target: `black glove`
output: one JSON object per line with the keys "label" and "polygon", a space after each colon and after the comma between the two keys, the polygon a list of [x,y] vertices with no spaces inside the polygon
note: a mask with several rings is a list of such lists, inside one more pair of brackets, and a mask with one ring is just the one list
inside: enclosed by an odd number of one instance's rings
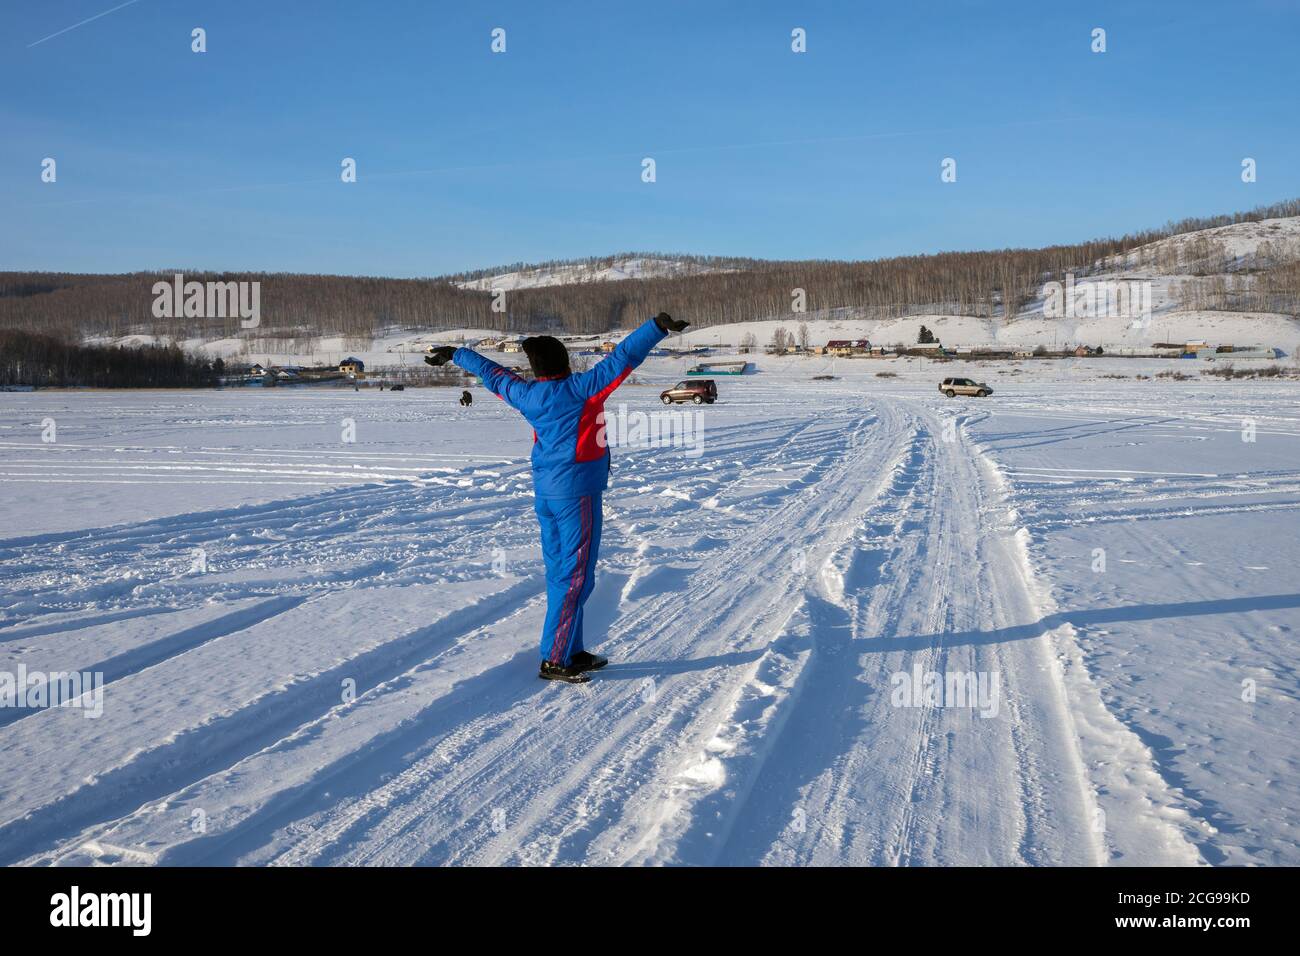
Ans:
{"label": "black glove", "polygon": [[444,365],[451,360],[456,350],[454,347],[447,346],[443,346],[429,349],[430,354],[425,357],[424,361],[428,364],[435,367],[439,367]]}
{"label": "black glove", "polygon": [[690,323],[682,320],[674,320],[667,312],[660,312],[654,319],[657,326],[665,333],[672,332],[682,332]]}

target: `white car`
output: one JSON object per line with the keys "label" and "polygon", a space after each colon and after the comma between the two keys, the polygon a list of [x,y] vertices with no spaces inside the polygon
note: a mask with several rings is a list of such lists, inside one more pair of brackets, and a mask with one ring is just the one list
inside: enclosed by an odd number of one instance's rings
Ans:
{"label": "white car", "polygon": [[993,389],[986,384],[963,378],[945,378],[939,386],[939,390],[949,398],[959,395],[982,397],[987,397],[993,393]]}

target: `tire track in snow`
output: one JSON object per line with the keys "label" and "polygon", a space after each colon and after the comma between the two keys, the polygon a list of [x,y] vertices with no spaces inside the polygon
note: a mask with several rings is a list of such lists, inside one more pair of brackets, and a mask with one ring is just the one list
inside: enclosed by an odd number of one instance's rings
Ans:
{"label": "tire track in snow", "polygon": [[[653,778],[663,764],[676,766],[664,753],[668,743],[690,735],[745,675],[735,673],[735,665],[760,656],[764,640],[750,629],[777,632],[789,610],[773,605],[763,589],[751,594],[736,588],[735,567],[786,567],[789,555],[771,542],[773,527],[784,528],[801,545],[798,516],[824,516],[833,510],[819,485],[787,495],[770,520],[752,524],[727,550],[698,572],[686,592],[671,592],[650,598],[616,623],[610,649],[621,662],[620,648],[629,646],[632,662],[612,665],[594,684],[579,688],[541,686],[525,699],[462,727],[456,738],[488,742],[463,759],[439,769],[431,752],[423,760],[438,778],[432,782],[417,772],[418,790],[408,799],[384,799],[390,810],[374,823],[371,832],[346,855],[315,856],[293,851],[284,859],[299,863],[318,858],[341,862],[554,862],[602,858],[590,848],[599,821],[618,811],[637,780]],[[693,633],[680,633],[685,611],[693,629],[716,627],[731,637],[713,643],[701,669],[692,660]],[[656,703],[643,704],[639,692],[645,676],[656,679]],[[856,456],[840,462],[834,475],[842,481],[852,477]],[[654,651],[673,663],[648,665],[635,663]],[[490,809],[507,823],[500,833],[493,831]],[[867,436],[858,431],[853,440],[867,444]],[[338,808],[346,819],[357,811]],[[333,826],[328,818],[313,825]]]}
{"label": "tire track in snow", "polygon": [[[91,663],[76,663],[76,670],[100,674],[103,687],[207,643],[268,620],[293,609],[305,601],[304,597],[279,597],[263,601],[251,607],[237,609],[214,619],[185,628],[161,638],[132,648],[110,658]],[[0,709],[0,728],[23,719],[41,714],[43,710]]]}
{"label": "tire track in snow", "polygon": [[[312,722],[308,720],[308,722],[299,727],[297,727],[284,737],[280,737],[282,739],[276,742],[282,745],[285,741],[293,739],[297,735],[306,728],[311,727]],[[169,782],[161,785],[163,786],[177,786],[177,784],[182,783],[185,778],[175,775],[167,781]],[[106,831],[104,826],[93,826],[88,827],[88,831],[95,832],[112,832],[113,827],[107,827]],[[499,529],[494,527],[492,528],[477,528],[472,530],[475,532],[481,532],[486,534],[487,532],[492,531],[499,533]],[[338,769],[341,770],[348,765],[349,760],[345,757],[338,761]],[[277,724],[277,727],[289,727],[292,722],[292,717],[285,722]],[[162,793],[158,800],[162,803],[166,804],[166,793]],[[372,511],[383,507],[382,502],[372,506]],[[71,841],[75,845],[79,845],[84,841],[78,838]],[[104,839],[104,845],[116,845],[106,838]],[[796,430],[799,432],[806,431],[806,427],[801,426],[801,427]],[[256,743],[263,743],[266,737],[259,737],[259,741]],[[214,770],[213,773],[219,775],[223,772],[220,770]],[[532,640],[532,636],[529,632],[529,644]],[[238,757],[238,752],[233,754],[233,757]],[[335,522],[331,522],[331,524],[338,524],[337,519]],[[785,445],[789,445],[791,442],[785,442]],[[204,769],[211,769],[211,767],[204,767]],[[535,694],[537,689],[533,688]],[[289,803],[291,802],[286,800],[285,803]],[[247,747],[242,749],[247,751]],[[234,766],[239,766],[236,762]],[[325,773],[322,773],[322,777],[324,777]],[[182,791],[187,789],[182,787]],[[219,762],[217,766],[221,766]],[[274,747],[275,743],[271,745]]]}
{"label": "tire track in snow", "polygon": [[[730,810],[743,820],[717,855],[718,862],[744,864],[1097,862],[1094,842],[1088,837],[1081,766],[1067,757],[1075,748],[1061,710],[1036,703],[1054,695],[1043,683],[1048,654],[1042,635],[1017,633],[1008,623],[1035,614],[1022,588],[985,571],[991,557],[974,550],[983,536],[1006,538],[1008,533],[989,526],[996,513],[982,501],[974,454],[960,431],[952,443],[939,439],[944,424],[925,413],[924,405],[914,420],[913,442],[898,459],[893,493],[861,516],[862,533],[836,557],[837,565],[847,568],[844,601],[821,606],[823,635],[834,635],[833,621],[847,610],[852,636],[848,642],[814,640],[808,677],[744,804]],[[985,720],[961,709],[891,707],[889,676],[915,668],[940,672],[994,670],[1002,676],[1004,705],[998,719]]]}
{"label": "tire track in snow", "polygon": [[[536,580],[524,579],[478,604],[453,612],[432,623],[309,674],[275,675],[279,682],[233,710],[207,715],[129,754],[122,762],[104,768],[55,800],[33,808],[23,816],[0,823],[0,866],[64,843],[86,828],[102,825],[146,803],[160,799],[280,741],[302,725],[341,708],[339,687],[344,679],[353,680],[360,693],[409,669],[413,658],[446,645],[497,607],[504,607],[536,589]],[[31,747],[41,747],[41,728],[62,715],[58,710],[43,710],[5,729],[4,746],[12,752],[15,732],[31,730]],[[164,665],[156,664],[127,678],[143,687],[151,682],[152,672]],[[311,601],[293,604],[293,608],[310,608]],[[274,623],[275,615],[261,623]]]}

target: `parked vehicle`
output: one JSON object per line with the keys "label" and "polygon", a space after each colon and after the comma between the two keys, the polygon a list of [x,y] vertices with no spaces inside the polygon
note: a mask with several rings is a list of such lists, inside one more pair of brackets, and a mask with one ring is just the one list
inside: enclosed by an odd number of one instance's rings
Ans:
{"label": "parked vehicle", "polygon": [[400,384],[396,384],[389,387],[389,391],[404,391],[404,385]]}
{"label": "parked vehicle", "polygon": [[959,395],[981,397],[987,397],[993,393],[993,389],[984,383],[976,382],[970,379],[950,377],[952,378],[945,378],[939,386],[939,390],[949,398]]}
{"label": "parked vehicle", "polygon": [[717,397],[717,389],[715,381],[711,379],[682,380],[677,385],[662,392],[660,398],[664,405],[691,401],[695,404],[714,403]]}

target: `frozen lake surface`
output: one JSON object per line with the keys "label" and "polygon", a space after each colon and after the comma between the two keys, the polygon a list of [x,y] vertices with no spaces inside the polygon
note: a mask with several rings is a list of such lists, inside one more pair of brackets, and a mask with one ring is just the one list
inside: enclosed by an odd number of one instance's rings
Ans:
{"label": "frozen lake surface", "polygon": [[[538,682],[534,650],[545,602],[528,466],[529,426],[481,388],[470,410],[455,405],[459,390],[4,393],[1,397],[0,671],[101,673],[103,715],[72,707],[0,708],[0,863],[327,864],[721,863],[726,864],[1299,864],[1300,381],[1217,381],[1189,362],[1086,361],[980,365],[758,358],[761,374],[719,381],[718,405],[677,410],[705,428],[698,457],[679,448],[617,449],[587,643],[613,660],[588,686]],[[650,413],[683,366],[666,358],[649,362],[606,406]],[[943,374],[984,378],[997,392],[986,400],[943,398],[934,387]],[[1191,372],[1192,381],[1132,378],[1168,370]]]}

